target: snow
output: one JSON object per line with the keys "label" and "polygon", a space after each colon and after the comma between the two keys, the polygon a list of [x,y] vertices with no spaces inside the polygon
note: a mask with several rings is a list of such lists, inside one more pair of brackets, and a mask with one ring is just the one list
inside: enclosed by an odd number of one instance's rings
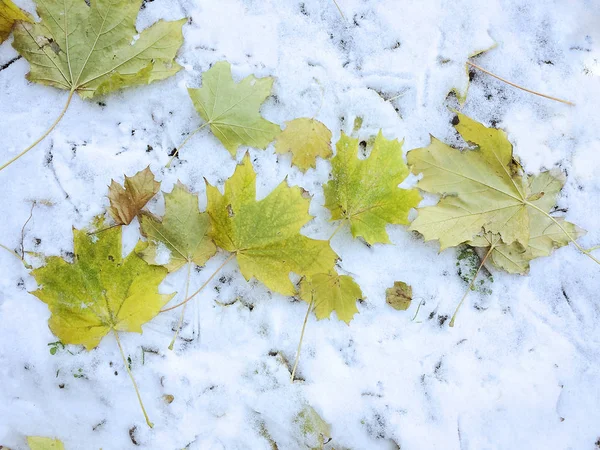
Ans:
{"label": "snow", "polygon": [[[145,326],[143,335],[128,333],[121,338],[155,429],[146,426],[113,336],[89,353],[72,346],[51,355],[48,344],[57,340],[47,328],[48,308],[30,293],[36,283],[15,257],[0,248],[0,445],[24,450],[26,435],[52,436],[63,440],[67,449],[271,449],[259,430],[264,426],[282,449],[306,448],[293,420],[305,403],[311,405],[333,429],[328,449],[594,449],[600,434],[600,396],[599,267],[571,245],[532,263],[530,275],[518,276],[495,272],[490,295],[470,293],[453,329],[447,323],[466,287],[456,270],[456,249],[442,251],[400,226],[387,227],[393,244],[368,247],[344,228],[333,238],[333,248],[341,257],[340,272],[353,275],[366,295],[352,324],[309,317],[296,383],[291,384],[285,361],[293,363],[306,304],[271,292],[256,281],[246,282],[231,261],[188,309],[184,328],[173,352],[167,349],[180,311],[162,314]],[[261,109],[265,118],[280,124],[297,117],[315,117],[331,128],[335,142],[343,131],[351,133],[356,116],[364,120],[359,136],[366,139],[381,129],[387,138],[404,138],[404,151],[428,144],[430,134],[453,144],[460,144],[450,123],[454,107],[484,123],[505,128],[528,173],[558,167],[568,175],[559,203],[569,220],[588,230],[580,245],[588,248],[600,243],[600,114],[600,4],[598,0],[527,2],[516,0],[443,0],[382,1],[338,0],[344,20],[332,1],[158,0],[146,2],[137,21],[140,30],[160,19],[191,18],[178,59],[185,69],[172,79],[85,102],[76,97],[64,119],[50,137],[2,173],[0,244],[19,249],[22,229],[35,200],[32,217],[23,230],[25,250],[66,257],[72,249],[72,227],[81,228],[107,207],[107,185],[150,165],[168,193],[179,179],[200,195],[200,208],[206,207],[204,178],[219,187],[233,172],[236,162],[207,129],[194,136],[171,169],[164,169],[170,153],[200,122],[185,89],[199,86],[201,73],[218,60],[229,60],[236,80],[251,74],[276,77],[272,96]],[[67,93],[25,81],[28,64],[21,58],[0,71],[0,126],[2,163],[35,140],[58,115]],[[289,155],[277,156],[272,145],[265,150],[250,149],[261,199],[284,179],[311,192],[311,212],[316,218],[305,227],[305,235],[325,239],[336,229],[323,205],[322,184],[327,181],[330,165],[323,160],[305,174],[292,166]],[[465,59],[473,53],[493,47],[476,60],[478,64],[514,82],[577,103],[573,107],[522,92],[475,70],[464,108],[447,92],[466,89]],[[385,304],[385,290],[398,279],[412,285],[415,298],[409,311],[395,311]],[[226,258],[220,253],[192,276],[191,290],[197,289]],[[139,236],[137,220],[124,229],[124,255],[132,250]],[[168,276],[162,292],[183,291],[185,270]],[[8,41],[0,46],[0,68],[17,56]],[[161,197],[149,205],[158,215],[165,209]],[[33,12],[32,0],[16,2]],[[237,152],[238,163],[248,148]],[[162,395],[175,397],[169,405]]]}

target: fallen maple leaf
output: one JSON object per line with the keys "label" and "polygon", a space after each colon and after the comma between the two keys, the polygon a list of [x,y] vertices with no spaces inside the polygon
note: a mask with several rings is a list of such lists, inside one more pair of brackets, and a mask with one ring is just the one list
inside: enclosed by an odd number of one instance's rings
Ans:
{"label": "fallen maple leaf", "polygon": [[387,224],[408,224],[408,214],[411,208],[416,207],[422,198],[416,189],[401,189],[397,186],[405,179],[409,171],[402,157],[402,144],[396,140],[387,140],[380,132],[376,138],[369,157],[362,160],[358,158],[359,140],[342,134],[336,146],[336,155],[332,160],[332,178],[324,187],[325,205],[332,213],[331,221],[342,220],[349,222],[353,237],[362,236],[368,244],[390,242],[385,228]]}
{"label": "fallen maple leaf", "polygon": [[328,272],[314,275],[306,278],[301,282],[299,294],[302,299],[311,305],[314,304],[314,312],[318,319],[329,318],[332,312],[335,311],[339,320],[341,320],[349,324],[355,314],[359,312],[356,306],[356,301],[362,299],[363,295],[361,289],[351,277],[346,275],[339,275],[334,272]]}
{"label": "fallen maple leaf", "polygon": [[108,196],[110,202],[109,213],[117,225],[129,225],[147,203],[158,191],[160,187],[160,183],[155,180],[154,175],[148,166],[147,168],[137,173],[131,177],[125,176],[124,188],[112,179]]}
{"label": "fallen maple leaf", "polygon": [[407,310],[412,302],[412,287],[404,282],[400,281],[395,281],[393,287],[386,289],[386,303],[392,307],[397,310]]}
{"label": "fallen maple leaf", "polygon": [[271,142],[280,131],[279,126],[261,117],[259,110],[261,105],[270,94],[273,82],[272,77],[257,78],[252,75],[245,78],[239,83],[235,83],[232,77],[230,64],[224,60],[216,63],[202,75],[202,87],[198,89],[189,88],[188,92],[196,109],[214,134],[234,157],[239,146],[245,145],[263,149]]}
{"label": "fallen maple leaf", "polygon": [[216,246],[208,235],[210,228],[210,219],[207,213],[200,213],[198,205],[198,195],[191,194],[183,184],[177,183],[170,194],[165,194],[165,213],[162,220],[145,211],[140,217],[140,226],[142,234],[150,241],[137,249],[138,253],[150,264],[156,264],[157,248],[159,243],[163,245],[170,251],[171,255],[169,262],[163,265],[171,272],[175,271],[187,263],[194,263],[202,267],[216,252]]}
{"label": "fallen maple leaf", "polygon": [[256,201],[256,175],[247,153],[241,165],[238,165],[234,173],[225,183],[224,194],[220,193],[218,189],[207,183],[208,211],[213,224],[211,233],[217,245],[235,255],[245,280],[255,277],[270,289],[285,295],[293,295],[296,290],[289,278],[290,271],[300,275],[313,275],[319,273],[326,273],[332,269],[337,257],[327,241],[315,240],[300,234],[301,227],[313,218],[308,213],[309,201],[303,197],[299,187],[289,187],[285,180],[266,197],[260,201]]}
{"label": "fallen maple leaf", "polygon": [[50,0],[39,0],[37,11],[41,19],[39,23],[21,22],[14,30],[15,39],[12,46],[30,62],[31,68],[27,78],[31,81],[78,93],[83,98],[90,98],[135,85],[146,84],[167,78],[178,72],[182,68],[173,60],[183,41],[181,28],[187,19],[171,22],[160,21],[139,34],[134,26],[142,0],[95,0],[89,5],[83,0],[68,0],[61,2]]}
{"label": "fallen maple leaf", "polygon": [[292,153],[292,163],[298,167],[304,172],[310,168],[316,168],[316,157],[320,157],[326,160],[332,156],[331,141],[332,133],[324,124],[314,119],[304,118],[298,118],[286,123],[286,129],[276,138],[275,149],[278,154]]}
{"label": "fallen maple leaf", "polygon": [[27,443],[30,449],[31,450],[64,450],[64,445],[60,440],[51,438],[35,436],[27,436]]}

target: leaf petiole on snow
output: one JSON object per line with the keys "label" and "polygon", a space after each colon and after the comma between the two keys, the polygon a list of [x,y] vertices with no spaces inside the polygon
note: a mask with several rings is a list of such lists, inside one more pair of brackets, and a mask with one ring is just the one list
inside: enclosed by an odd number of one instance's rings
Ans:
{"label": "leaf petiole on snow", "polygon": [[68,97],[67,101],[63,109],[55,121],[46,131],[46,132],[27,148],[0,167],[0,171],[1,171],[17,160],[23,156],[37,145],[48,136],[63,118],[70,104],[75,91],[71,90]]}
{"label": "leaf petiole on snow", "polygon": [[165,168],[170,168],[171,165],[173,161],[177,156],[179,152],[195,134],[202,130],[205,127],[211,123],[212,122],[208,121],[190,133],[182,143],[178,146],[166,165]]}
{"label": "leaf petiole on snow", "polygon": [[[173,350],[175,342],[182,327],[186,309],[187,304],[184,304],[181,313],[180,317],[175,333],[169,346],[169,350]],[[191,274],[192,261],[188,261],[187,265],[188,267],[186,281],[185,290],[185,294],[184,299],[188,297]]]}
{"label": "leaf petiole on snow", "polygon": [[112,330],[119,348],[125,367],[132,381],[136,394],[144,416],[147,424],[151,428],[153,428],[153,424],[150,420],[144,406],[137,384],[129,366],[129,362],[123,350],[118,333],[114,328]]}
{"label": "leaf petiole on snow", "polygon": [[291,382],[294,382],[296,370],[298,365],[305,330],[307,323],[308,318],[313,306],[314,302],[314,295],[313,295],[309,304],[304,320],[302,328],[299,342],[296,354],[295,362],[293,368],[291,375]]}

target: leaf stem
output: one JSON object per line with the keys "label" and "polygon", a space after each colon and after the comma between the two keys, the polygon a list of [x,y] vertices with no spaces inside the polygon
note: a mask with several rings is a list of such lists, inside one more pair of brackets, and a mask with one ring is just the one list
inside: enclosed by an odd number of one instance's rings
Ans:
{"label": "leaf stem", "polygon": [[[182,327],[187,304],[184,304],[181,313],[180,317],[175,333],[169,346],[169,350],[173,350],[175,342]],[[188,261],[187,267],[188,266],[186,283],[185,288],[185,294],[184,299],[188,297],[191,273],[192,262]]]}
{"label": "leaf stem", "polygon": [[342,18],[346,21],[346,18],[344,14],[336,0],[333,0],[333,2],[337,8]]}
{"label": "leaf stem", "polygon": [[17,258],[26,266],[27,266],[26,262],[25,261],[18,253],[4,245],[0,243],[0,248],[2,248],[4,249]]}
{"label": "leaf stem", "polygon": [[495,242],[491,243],[490,247],[488,251],[482,260],[468,287],[465,292],[458,305],[453,315],[449,324],[450,327],[454,327],[456,317],[462,305],[468,294],[473,287],[478,275],[480,271],[484,265],[487,259],[491,254],[495,246],[501,238],[499,236]]}
{"label": "leaf stem", "polygon": [[58,117],[52,125],[46,131],[46,132],[27,148],[0,167],[0,171],[1,171],[17,160],[24,155],[38,144],[47,137],[63,118],[70,104],[75,91],[71,90],[68,97],[67,101],[63,109]]}
{"label": "leaf stem", "polygon": [[138,387],[131,371],[129,367],[129,364],[126,357],[121,344],[119,336],[117,331],[113,328],[112,330],[119,348],[125,367],[132,381],[138,400],[145,418],[146,422],[150,428],[153,428],[153,424],[150,420],[145,409]]}
{"label": "leaf stem", "polygon": [[93,235],[98,234],[102,232],[107,231],[114,228],[125,224],[120,224],[116,224],[103,228],[102,229],[88,232],[87,235]]}
{"label": "leaf stem", "polygon": [[333,238],[338,232],[342,227],[344,224],[344,220],[341,220],[339,225],[336,228],[328,240],[329,241],[331,241]]}
{"label": "leaf stem", "polygon": [[575,104],[569,101],[561,99],[540,93],[521,86],[511,82],[497,75],[496,75],[489,71],[472,62],[467,60],[466,63],[471,66],[499,80],[514,87],[532,94],[556,101],[573,106],[575,106]]}
{"label": "leaf stem", "polygon": [[303,341],[304,334],[310,312],[312,309],[314,302],[314,295],[311,296],[311,301],[308,307],[304,320],[302,328],[299,342],[296,354],[295,362],[293,368],[291,375],[291,382],[294,382],[296,370],[299,362],[300,354]]}
{"label": "leaf stem", "polygon": [[205,282],[198,290],[188,297],[183,301],[171,307],[160,310],[161,313],[169,311],[177,308],[185,304],[192,299],[203,290],[218,273],[229,261],[235,257],[236,253],[232,253],[216,270]]}
{"label": "leaf stem", "polygon": [[547,212],[540,208],[534,204],[529,202],[525,202],[525,204],[537,210],[545,215],[555,223],[567,237],[576,247],[576,248],[595,262],[600,265],[600,260],[594,257],[591,253],[596,248],[589,249],[585,249],[579,245],[576,241],[564,227],[551,215]]}
{"label": "leaf stem", "polygon": [[194,135],[200,131],[205,127],[210,124],[210,122],[206,122],[198,128],[191,132],[182,143],[178,146],[168,162],[165,167],[170,169],[170,166],[175,158],[178,154],[179,152]]}

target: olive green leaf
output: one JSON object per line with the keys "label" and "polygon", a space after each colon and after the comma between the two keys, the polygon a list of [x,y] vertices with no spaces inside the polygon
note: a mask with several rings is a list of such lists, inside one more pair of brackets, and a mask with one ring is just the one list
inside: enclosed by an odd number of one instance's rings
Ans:
{"label": "olive green leaf", "polygon": [[158,191],[160,187],[160,183],[155,180],[154,175],[148,166],[146,169],[138,172],[132,177],[125,176],[124,188],[112,179],[108,196],[110,202],[109,215],[113,218],[117,225],[129,225],[147,203]]}
{"label": "olive green leaf", "polygon": [[395,281],[393,287],[386,289],[386,302],[392,307],[397,310],[407,310],[412,302],[412,287],[404,282],[400,281]]}
{"label": "olive green leaf", "polygon": [[122,259],[121,227],[104,230],[96,235],[90,235],[84,230],[73,230],[74,238],[74,262],[70,263],[59,257],[48,257],[46,265],[32,271],[33,275],[40,287],[33,294],[49,306],[51,314],[49,321],[50,330],[64,343],[83,345],[88,350],[95,348],[104,336],[111,331],[121,331],[142,332],[141,325],[152,319],[173,296],[158,294],[158,286],[167,274],[167,270],[162,267],[149,265],[134,252]]}
{"label": "olive green leaf", "polygon": [[34,436],[27,436],[27,442],[30,450],[64,450],[64,445],[60,440],[51,438]]}
{"label": "olive green leaf", "polygon": [[369,157],[365,159],[358,159],[359,141],[344,134],[336,144],[336,155],[332,160],[332,178],[324,187],[325,205],[332,213],[331,220],[343,220],[349,222],[353,237],[362,236],[368,244],[390,242],[385,228],[387,224],[408,224],[408,216],[410,209],[416,207],[422,198],[416,189],[401,189],[397,187],[407,176],[409,171],[402,157],[402,144],[396,140],[387,140],[380,131],[376,138]]}
{"label": "olive green leaf", "polygon": [[418,209],[418,215],[410,229],[420,232],[426,240],[438,239],[442,250],[470,240],[482,231],[499,234],[504,243],[510,244],[516,241],[525,247],[529,240],[528,187],[523,177],[520,165],[513,158],[512,147],[504,131],[487,127],[459,113],[459,122],[455,127],[466,141],[475,145],[475,149],[457,150],[434,138],[429,146],[408,152],[408,162],[415,174],[423,173],[423,177],[418,183],[418,187],[427,192],[444,195],[437,205]]}
{"label": "olive green leaf", "polygon": [[0,44],[5,41],[8,37],[16,21],[21,21],[32,22],[31,17],[25,12],[19,8],[10,0],[0,0]]}
{"label": "olive green leaf", "polygon": [[41,19],[39,23],[20,22],[14,29],[15,40],[12,46],[29,61],[31,67],[28,80],[77,93],[83,98],[91,98],[131,86],[147,84],[170,77],[179,71],[181,67],[173,61],[183,41],[182,27],[187,19],[171,22],[160,21],[139,34],[134,25],[143,0],[91,0],[90,6],[83,0],[37,0],[37,12]]}
{"label": "olive green leaf", "polygon": [[202,87],[198,89],[189,88],[188,92],[197,111],[210,127],[213,133],[231,154],[235,156],[237,148],[242,145],[263,149],[269,144],[280,131],[280,127],[262,118],[259,111],[261,105],[270,94],[273,82],[272,77],[257,78],[252,75],[245,78],[239,83],[235,83],[232,77],[230,64],[224,60],[216,63],[202,75]]}
{"label": "olive green leaf", "polygon": [[331,145],[331,141],[332,133],[324,124],[314,119],[304,118],[298,118],[286,123],[286,129],[276,138],[275,149],[278,154],[292,153],[292,163],[298,167],[304,172],[310,168],[316,168],[316,158],[319,156],[324,159],[330,158],[332,154]]}
{"label": "olive green leaf", "polygon": [[285,295],[294,295],[295,289],[289,278],[290,272],[308,276],[318,273],[326,273],[334,267],[337,256],[330,247],[328,241],[314,240],[300,234],[300,229],[313,218],[308,213],[309,201],[303,197],[300,188],[288,186],[285,180],[266,197],[260,201],[256,201],[256,175],[247,153],[241,165],[238,165],[233,175],[226,181],[223,195],[217,188],[207,184],[208,212],[212,222],[212,236],[218,247],[235,254],[241,271],[246,280],[254,277],[263,283],[270,289]]}
{"label": "olive green leaf", "polygon": [[142,258],[151,264],[156,264],[158,245],[162,244],[170,251],[171,255],[169,262],[163,265],[171,272],[175,271],[187,263],[194,263],[200,266],[204,265],[208,259],[216,253],[216,246],[208,235],[210,228],[210,219],[207,213],[200,213],[198,205],[198,195],[192,194],[182,183],[177,183],[170,194],[165,194],[165,214],[161,220],[150,213],[144,211],[140,217],[140,225],[142,234],[149,240],[147,244],[136,249]]}
{"label": "olive green leaf", "polygon": [[317,412],[311,405],[305,405],[294,418],[293,421],[298,428],[299,433],[303,439],[302,445],[312,450],[323,450],[325,443],[329,441],[331,437],[331,427]]}
{"label": "olive green leaf", "polygon": [[349,324],[355,313],[359,312],[356,306],[356,301],[363,298],[361,289],[351,277],[346,275],[339,275],[333,272],[313,275],[302,280],[299,293],[301,298],[308,303],[313,303],[315,315],[319,319],[329,318],[332,312],[335,311],[339,320],[341,320]]}
{"label": "olive green leaf", "polygon": [[[516,242],[507,245],[495,235],[491,233],[487,233],[477,236],[467,243],[475,247],[484,247],[490,252],[489,259],[493,265],[510,273],[527,273],[529,269],[529,262],[536,258],[550,255],[554,249],[570,244],[570,240],[565,231],[575,240],[584,235],[585,231],[561,217],[556,217],[552,219],[537,209],[528,208],[529,220],[529,238],[528,245],[524,246]],[[564,184],[565,178],[558,170],[544,171],[537,176],[528,176],[528,182],[531,202],[546,212],[550,212],[555,205],[557,196]]]}

